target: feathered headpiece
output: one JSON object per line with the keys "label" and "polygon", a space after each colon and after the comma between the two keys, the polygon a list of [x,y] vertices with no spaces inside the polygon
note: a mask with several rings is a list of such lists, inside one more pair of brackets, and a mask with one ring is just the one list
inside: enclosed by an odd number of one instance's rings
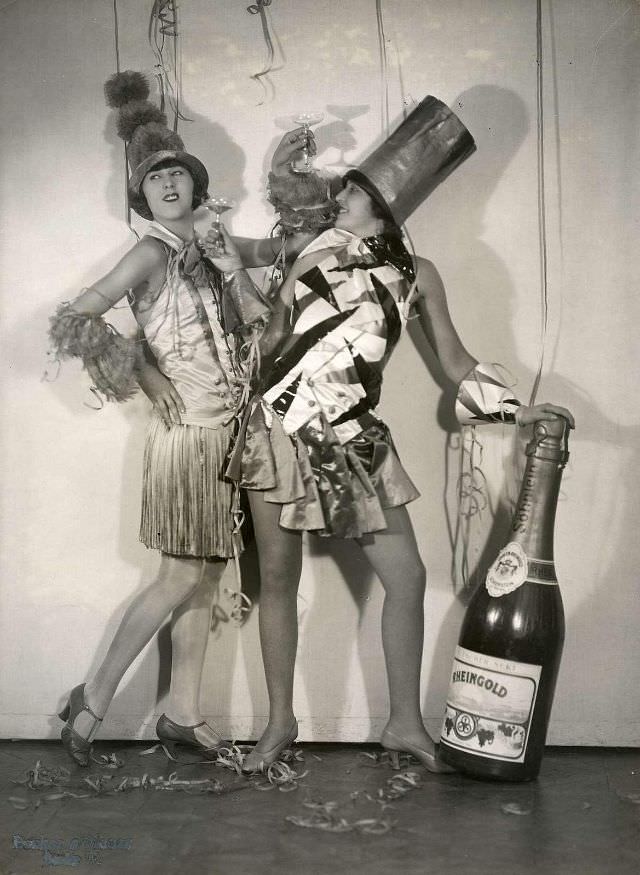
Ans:
{"label": "feathered headpiece", "polygon": [[206,169],[200,160],[184,150],[184,144],[180,136],[168,127],[166,115],[155,105],[148,100],[150,90],[148,82],[142,73],[133,70],[115,74],[108,79],[104,87],[107,104],[118,111],[117,128],[118,135],[127,143],[127,153],[131,172],[128,184],[129,201],[132,208],[144,219],[153,219],[152,214],[141,190],[142,181],[148,172],[158,164],[166,160],[174,160],[188,169],[194,181],[194,196],[203,200],[208,197],[207,191],[209,180]]}

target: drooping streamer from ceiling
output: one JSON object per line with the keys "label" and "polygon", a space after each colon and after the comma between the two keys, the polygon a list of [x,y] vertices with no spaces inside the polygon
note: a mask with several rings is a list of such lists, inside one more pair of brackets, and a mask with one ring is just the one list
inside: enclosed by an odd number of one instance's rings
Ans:
{"label": "drooping streamer from ceiling", "polygon": [[[148,27],[148,39],[156,60],[154,72],[160,95],[160,107],[162,111],[173,117],[171,123],[173,130],[177,131],[179,121],[190,121],[180,110],[181,91],[181,53],[179,41],[177,6],[175,0],[153,0]],[[115,58],[116,60],[116,72],[121,72],[119,40],[119,24],[117,0],[113,0]],[[126,223],[134,235],[139,236],[131,224],[131,211],[126,187],[129,173],[128,152],[126,141],[124,147],[125,169],[125,185]]]}
{"label": "drooping streamer from ceiling", "polygon": [[257,2],[248,6],[246,11],[250,14],[260,16],[263,37],[267,51],[267,56],[263,69],[249,77],[257,82],[261,87],[264,95],[257,105],[263,105],[267,98],[273,99],[275,95],[275,88],[269,76],[270,73],[281,69],[282,65],[278,66],[274,66],[275,62],[275,48],[269,25],[269,21],[266,8],[271,5],[272,0],[257,0]]}
{"label": "drooping streamer from ceiling", "polygon": [[178,27],[178,14],[176,0],[154,0],[151,11],[148,29],[149,43],[156,59],[155,72],[160,94],[160,109],[173,115],[173,130],[177,131],[179,121],[191,121],[180,111],[182,69]]}
{"label": "drooping streamer from ceiling", "polygon": [[380,96],[381,104],[381,123],[383,132],[388,136],[390,132],[389,127],[390,123],[389,114],[389,95],[388,66],[386,46],[387,40],[384,25],[382,6],[382,0],[376,0],[376,15],[380,68],[380,72],[381,92]]}
{"label": "drooping streamer from ceiling", "polygon": [[[125,215],[125,221],[129,229],[134,236],[139,240],[139,236],[132,225],[131,218],[131,208],[129,204],[128,189],[129,167],[127,143],[125,141],[124,146],[124,193]],[[113,0],[114,28],[114,41],[116,68],[117,73],[121,73],[119,39],[119,22],[118,15],[117,0]]]}
{"label": "drooping streamer from ceiling", "polygon": [[529,405],[534,405],[543,372],[548,329],[549,305],[548,282],[548,253],[546,223],[545,175],[544,100],[543,60],[542,0],[537,0],[536,36],[537,78],[536,86],[537,122],[537,194],[540,273],[541,315],[539,363],[529,399]]}

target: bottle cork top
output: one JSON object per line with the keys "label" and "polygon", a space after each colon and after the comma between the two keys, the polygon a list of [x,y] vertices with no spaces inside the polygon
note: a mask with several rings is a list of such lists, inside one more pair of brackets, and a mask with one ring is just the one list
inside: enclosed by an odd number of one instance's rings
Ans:
{"label": "bottle cork top", "polygon": [[570,427],[568,422],[563,416],[557,419],[549,421],[539,421],[535,423],[533,437],[526,449],[526,455],[557,462],[564,466],[569,459],[568,438]]}

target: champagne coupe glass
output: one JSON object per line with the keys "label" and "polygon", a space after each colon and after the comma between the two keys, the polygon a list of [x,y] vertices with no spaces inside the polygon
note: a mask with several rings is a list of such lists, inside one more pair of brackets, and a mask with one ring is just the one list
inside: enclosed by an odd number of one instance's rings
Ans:
{"label": "champagne coupe glass", "polygon": [[325,114],[318,112],[299,112],[293,119],[294,123],[303,127],[305,134],[305,144],[301,151],[301,156],[297,159],[291,162],[291,168],[293,172],[303,174],[309,173],[313,171],[313,162],[309,153],[308,146],[308,133],[311,126],[317,124],[323,120]]}
{"label": "champagne coupe glass", "polygon": [[218,239],[221,251],[224,252],[224,241],[220,229],[220,215],[235,206],[234,200],[223,196],[213,196],[202,202],[202,206],[208,210],[215,213],[215,219],[212,226],[218,233]]}

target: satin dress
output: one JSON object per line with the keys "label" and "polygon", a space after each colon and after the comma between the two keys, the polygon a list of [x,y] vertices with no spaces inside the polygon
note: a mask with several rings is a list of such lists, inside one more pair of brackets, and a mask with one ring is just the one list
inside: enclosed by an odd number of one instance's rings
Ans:
{"label": "satin dress", "polygon": [[243,487],[262,491],[265,501],[282,504],[280,523],[285,528],[348,538],[386,529],[384,510],[416,499],[419,493],[402,466],[387,426],[376,413],[384,368],[400,338],[415,277],[410,257],[400,239],[383,236],[362,239],[332,228],[315,239],[301,255],[326,249],[326,258],[295,281],[292,330],[270,371],[262,377],[260,391],[249,405],[228,471]]}

